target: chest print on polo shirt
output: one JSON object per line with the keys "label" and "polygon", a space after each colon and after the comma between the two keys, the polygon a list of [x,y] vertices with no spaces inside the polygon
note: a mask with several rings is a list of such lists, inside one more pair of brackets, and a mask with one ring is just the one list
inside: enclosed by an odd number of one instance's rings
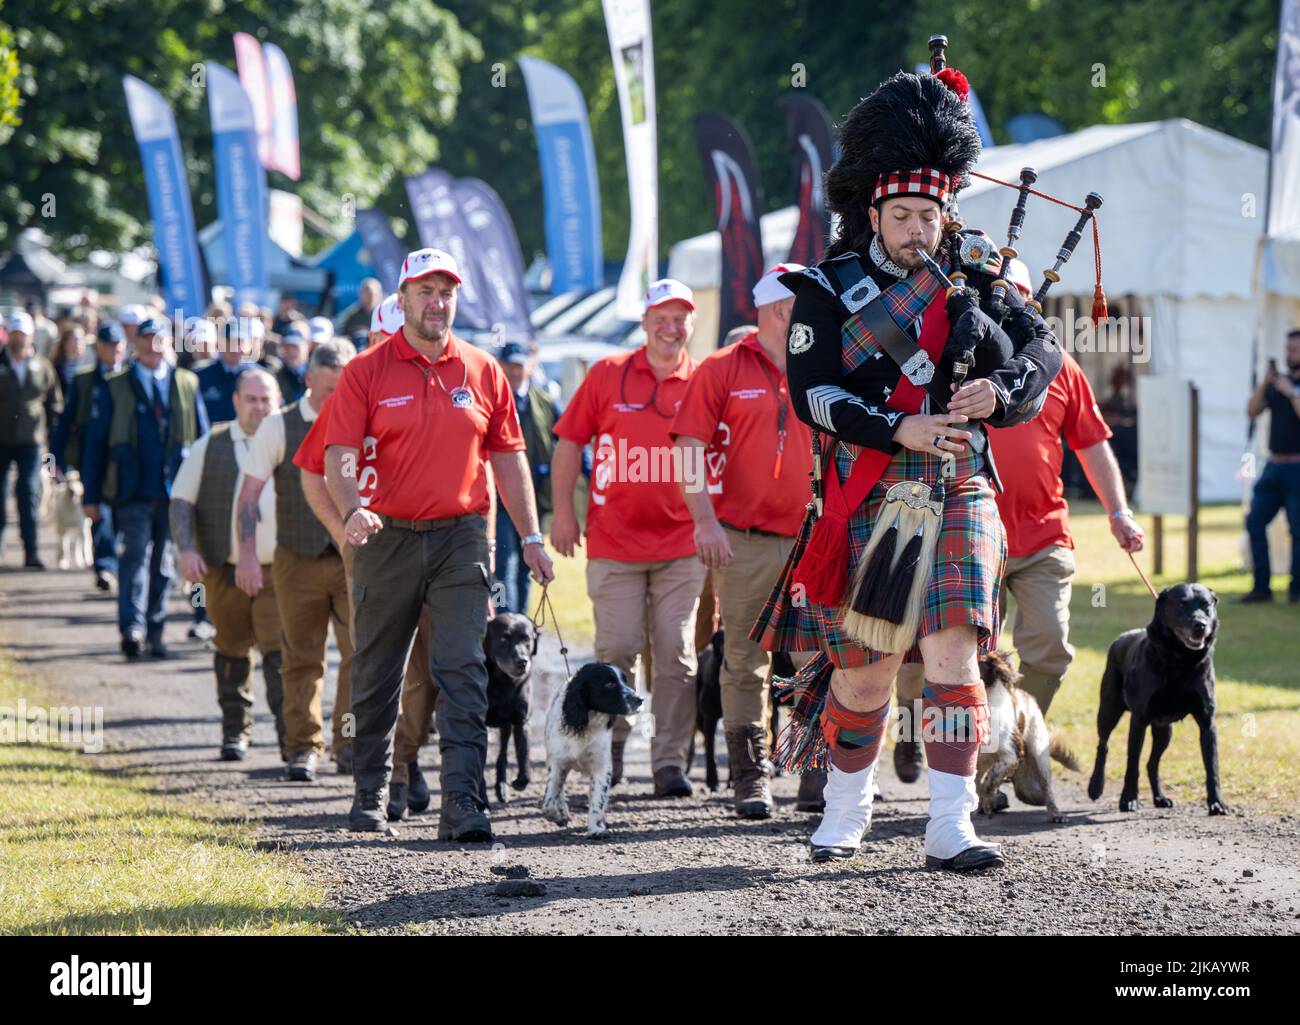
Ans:
{"label": "chest print on polo shirt", "polygon": [[472,391],[466,387],[455,387],[449,391],[453,407],[463,409],[473,408],[474,403]]}

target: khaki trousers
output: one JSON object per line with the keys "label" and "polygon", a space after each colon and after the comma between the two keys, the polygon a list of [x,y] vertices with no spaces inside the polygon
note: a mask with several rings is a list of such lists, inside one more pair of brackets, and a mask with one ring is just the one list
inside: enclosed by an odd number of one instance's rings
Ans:
{"label": "khaki trousers", "polygon": [[766,728],[767,693],[771,655],[747,636],[781,574],[795,539],[755,534],[724,527],[734,555],[728,566],[712,571],[724,632],[724,657],[720,675],[724,730],[752,725]]}
{"label": "khaki trousers", "polygon": [[[650,608],[650,647],[654,658],[651,691],[652,734],[651,751],[652,770],[674,766],[685,772],[687,755],[696,722],[695,674],[698,662],[694,648],[696,614],[706,570],[696,556],[653,562],[625,562],[608,559],[588,559],[587,584],[594,611],[596,657],[630,674],[636,658],[646,644],[646,607]],[[621,716],[615,725],[615,739],[624,740],[630,731],[630,721]]]}
{"label": "khaki trousers", "polygon": [[[421,613],[416,634],[407,662],[402,692],[399,702],[399,715],[394,744],[394,762],[391,779],[394,783],[409,783],[409,763],[416,760],[419,750],[429,739],[432,716],[437,697],[437,688],[431,675],[429,654],[430,620],[428,609],[424,608]],[[350,613],[349,624],[350,629],[355,611],[351,606],[352,586],[352,570],[356,549],[348,544],[342,551]],[[355,734],[349,732],[348,741]]]}
{"label": "khaki trousers", "polygon": [[316,557],[305,556],[278,546],[271,566],[282,632],[285,736],[285,747],[290,756],[305,751],[324,752],[322,696],[326,666],[329,627],[332,622],[341,660],[332,717],[332,749],[336,755],[345,741],[344,726],[351,709],[351,643],[349,595],[342,557],[333,549]]}
{"label": "khaki trousers", "polygon": [[216,631],[213,644],[218,656],[215,661],[218,703],[222,713],[223,737],[251,739],[254,701],[249,658],[252,649],[256,647],[262,655],[262,669],[268,704],[276,720],[278,734],[282,728],[283,694],[280,660],[281,635],[275,590],[269,564],[262,567],[264,586],[252,599],[234,584],[235,567],[228,563],[208,570],[204,577],[202,595],[205,609]]}
{"label": "khaki trousers", "polygon": [[234,579],[235,567],[228,563],[208,570],[203,581],[203,601],[209,617],[216,631],[213,644],[217,652],[230,658],[246,659],[255,646],[263,656],[281,649],[280,622],[270,564],[262,566],[264,585],[257,595],[251,598],[236,586]]}
{"label": "khaki trousers", "polygon": [[[1026,557],[1008,558],[1000,599],[1001,611],[1004,623],[1008,590],[1017,602],[1011,631],[1022,677],[1021,686],[1035,697],[1042,711],[1046,713],[1074,656],[1074,648],[1068,643],[1069,609],[1075,565],[1073,550],[1060,546],[1049,546]],[[899,703],[911,706],[921,698],[924,682],[923,665],[903,665],[896,677]]]}

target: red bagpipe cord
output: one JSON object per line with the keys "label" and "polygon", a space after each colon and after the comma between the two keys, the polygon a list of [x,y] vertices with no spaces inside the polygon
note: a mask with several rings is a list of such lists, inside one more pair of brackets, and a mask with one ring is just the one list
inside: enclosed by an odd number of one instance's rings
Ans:
{"label": "red bagpipe cord", "polygon": [[[866,448],[859,454],[846,481],[841,483],[832,446],[827,446],[823,478],[823,511],[816,521],[807,546],[791,578],[794,586],[802,586],[805,600],[826,606],[842,605],[848,585],[849,546],[849,521],[865,500],[892,459],[892,453]],[[944,294],[940,293],[927,308],[923,316],[919,343],[937,367],[948,338],[949,324]],[[891,408],[910,415],[920,412],[926,393],[923,386],[915,385],[901,374],[886,403]]]}

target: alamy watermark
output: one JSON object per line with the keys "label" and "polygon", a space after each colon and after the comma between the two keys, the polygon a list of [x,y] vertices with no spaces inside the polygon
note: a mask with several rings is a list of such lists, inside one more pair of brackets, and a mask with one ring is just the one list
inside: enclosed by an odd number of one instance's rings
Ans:
{"label": "alamy watermark", "polygon": [[708,483],[706,451],[703,447],[670,445],[652,446],[630,445],[622,437],[615,443],[611,435],[603,434],[598,440],[593,463],[593,503],[603,505],[607,486],[616,483],[674,483],[683,485],[687,493],[700,493],[706,490]]}
{"label": "alamy watermark", "polygon": [[1125,316],[1108,318],[1099,325],[1094,324],[1090,316],[1076,317],[1073,307],[1065,307],[1064,317],[1051,316],[1044,318],[1063,349],[1071,354],[1088,353],[1119,353],[1131,355],[1133,363],[1144,364],[1150,361],[1150,341],[1152,337],[1151,316]]}
{"label": "alamy watermark", "polygon": [[29,704],[21,697],[15,707],[0,705],[0,744],[43,744],[58,743],[81,747],[84,752],[94,754],[102,751],[104,742],[104,710],[102,706],[70,707],[62,706],[51,708]]}

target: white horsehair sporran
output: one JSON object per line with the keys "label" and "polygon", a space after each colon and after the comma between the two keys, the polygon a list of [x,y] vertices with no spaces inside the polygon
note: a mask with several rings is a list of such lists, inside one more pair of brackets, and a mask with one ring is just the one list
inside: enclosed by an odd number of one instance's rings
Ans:
{"label": "white horsehair sporran", "polygon": [[914,644],[920,623],[925,591],[930,578],[942,519],[945,495],[942,480],[933,487],[919,480],[905,480],[888,487],[867,546],[856,570],[843,615],[843,628],[852,639],[873,650],[889,654],[907,651]]}

